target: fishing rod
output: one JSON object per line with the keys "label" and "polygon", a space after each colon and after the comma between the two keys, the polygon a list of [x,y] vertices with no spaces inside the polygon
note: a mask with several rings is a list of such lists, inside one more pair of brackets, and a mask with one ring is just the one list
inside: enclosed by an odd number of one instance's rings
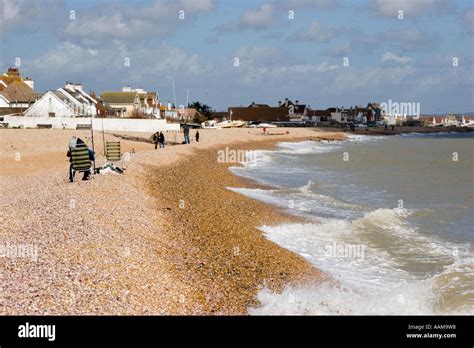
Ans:
{"label": "fishing rod", "polygon": [[94,175],[96,172],[95,153],[94,140],[93,125],[93,121],[92,114],[90,114],[91,118],[91,141],[92,149],[94,156],[93,164],[94,170]]}
{"label": "fishing rod", "polygon": [[106,151],[105,140],[104,125],[104,121],[102,117],[102,127],[103,143],[103,154],[105,158],[106,155]]}

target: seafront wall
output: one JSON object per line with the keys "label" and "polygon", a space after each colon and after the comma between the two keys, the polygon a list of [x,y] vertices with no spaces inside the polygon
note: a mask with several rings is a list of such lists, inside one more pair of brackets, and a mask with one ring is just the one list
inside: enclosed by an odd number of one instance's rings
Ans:
{"label": "seafront wall", "polygon": [[[168,123],[162,119],[132,119],[110,118],[92,118],[92,124],[93,128],[98,130],[113,131],[147,132],[164,131],[180,131],[180,125]],[[84,128],[91,125],[91,118],[83,117],[79,118],[69,117],[36,117],[14,116],[3,116],[2,123],[7,124],[9,128],[16,127],[29,128],[48,127],[60,129],[73,129]]]}

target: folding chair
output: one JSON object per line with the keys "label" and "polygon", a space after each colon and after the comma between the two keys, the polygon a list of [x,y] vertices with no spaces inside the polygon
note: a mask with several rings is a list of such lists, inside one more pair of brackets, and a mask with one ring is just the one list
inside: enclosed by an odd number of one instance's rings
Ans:
{"label": "folding chair", "polygon": [[86,144],[80,144],[71,150],[72,166],[72,174],[73,174],[72,178],[74,182],[74,177],[76,172],[86,172],[90,171],[92,166],[91,162],[89,158],[89,150]]}
{"label": "folding chair", "polygon": [[[122,159],[120,141],[116,142],[114,142],[106,141],[105,156],[107,160],[107,161],[112,162],[118,161],[122,161]],[[122,168],[123,166],[123,162],[121,166]]]}

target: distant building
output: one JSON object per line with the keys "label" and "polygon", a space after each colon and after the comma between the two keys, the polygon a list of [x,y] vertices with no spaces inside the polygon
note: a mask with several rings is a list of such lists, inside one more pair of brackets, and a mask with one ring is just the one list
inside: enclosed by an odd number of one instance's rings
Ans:
{"label": "distant building", "polygon": [[306,115],[306,105],[304,104],[299,104],[299,100],[295,100],[294,104],[292,101],[287,98],[285,98],[284,102],[279,101],[278,104],[279,107],[286,108],[289,110],[289,115],[291,119],[302,119],[300,118]]}
{"label": "distant building", "polygon": [[19,70],[18,68],[14,68],[10,67],[11,68],[8,68],[7,72],[0,75],[0,91],[1,91],[8,87],[8,85],[14,81],[23,81],[20,75]]}
{"label": "distant building", "polygon": [[116,117],[123,117],[130,118],[140,113],[143,113],[143,108],[142,103],[140,99],[140,95],[135,91],[117,92],[113,92],[105,91],[100,96],[101,100],[115,110]]}
{"label": "distant building", "polygon": [[17,68],[9,68],[7,73],[0,75],[0,115],[15,114],[20,114],[27,109],[37,100],[38,96],[34,89],[34,82],[29,78],[22,79]]}
{"label": "distant building", "polygon": [[189,122],[193,121],[193,120],[198,113],[197,109],[193,108],[178,108],[177,110],[178,116],[181,121]]}
{"label": "distant building", "polygon": [[7,101],[8,103],[6,107],[13,108],[22,108],[26,109],[32,105],[36,101],[37,97],[37,93],[32,89],[23,81],[16,80],[11,83],[4,89],[0,93],[0,95],[4,101]]}
{"label": "distant building", "polygon": [[306,108],[306,114],[307,120],[314,124],[317,124],[326,122],[330,122],[332,118],[331,117],[331,112],[327,110],[313,110],[308,108],[307,110]]}
{"label": "distant building", "polygon": [[44,94],[32,105],[24,112],[24,116],[31,117],[94,117],[97,115],[97,111],[96,107],[97,101],[82,89],[82,84],[74,84],[71,82],[66,82],[65,87],[58,88],[56,91],[49,91]]}
{"label": "distant building", "polygon": [[241,120],[249,122],[277,122],[288,121],[290,120],[289,113],[289,108],[283,107],[271,107],[267,106],[261,107],[249,106],[251,107],[228,107],[228,115],[231,120]]}

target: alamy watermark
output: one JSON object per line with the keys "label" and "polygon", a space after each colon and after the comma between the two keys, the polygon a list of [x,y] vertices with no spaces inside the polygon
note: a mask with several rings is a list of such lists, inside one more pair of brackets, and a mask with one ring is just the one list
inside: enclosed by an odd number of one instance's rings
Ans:
{"label": "alamy watermark", "polygon": [[389,115],[395,115],[416,116],[420,116],[420,102],[395,102],[390,99],[389,98],[388,103],[381,103],[380,106],[384,114]]}
{"label": "alamy watermark", "polygon": [[349,244],[345,243],[341,244],[334,242],[325,246],[326,256],[334,258],[346,258],[359,259],[363,260],[365,257],[365,245],[357,244]]}
{"label": "alamy watermark", "polygon": [[253,150],[241,150],[229,149],[229,147],[217,151],[217,163],[242,163],[246,162],[251,163],[255,163],[257,160],[257,156],[258,152]]}
{"label": "alamy watermark", "polygon": [[0,258],[29,258],[36,263],[38,259],[38,249],[37,245],[27,244],[11,244],[7,242],[6,244],[0,244]]}

